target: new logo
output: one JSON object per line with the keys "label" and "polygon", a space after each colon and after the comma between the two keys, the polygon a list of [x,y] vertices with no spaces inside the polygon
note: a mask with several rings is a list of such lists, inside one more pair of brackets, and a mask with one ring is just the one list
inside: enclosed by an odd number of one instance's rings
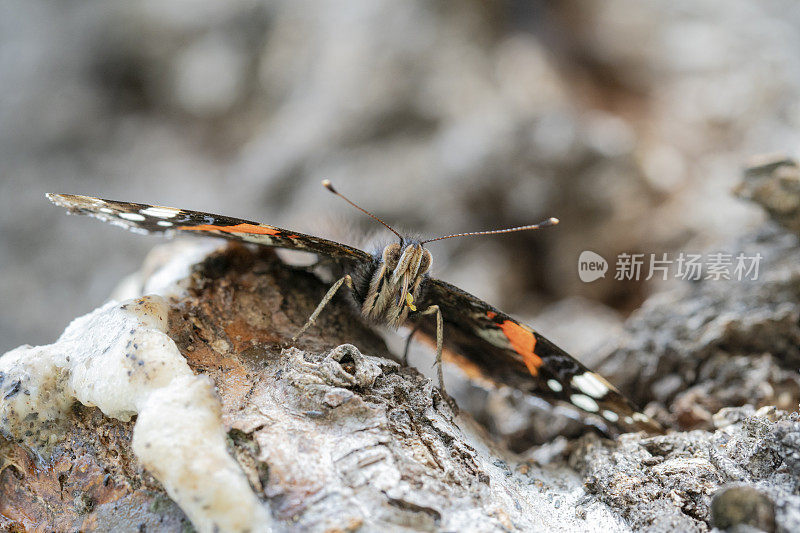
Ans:
{"label": "new logo", "polygon": [[578,273],[581,281],[588,283],[604,277],[608,269],[608,262],[600,255],[592,251],[586,250],[581,253],[578,260]]}

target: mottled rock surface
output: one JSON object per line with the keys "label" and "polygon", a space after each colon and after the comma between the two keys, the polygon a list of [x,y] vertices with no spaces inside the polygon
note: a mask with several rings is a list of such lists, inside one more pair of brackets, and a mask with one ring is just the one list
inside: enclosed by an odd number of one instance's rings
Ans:
{"label": "mottled rock surface", "polygon": [[582,474],[588,490],[617,511],[633,530],[662,531],[708,531],[713,527],[725,528],[740,524],[752,525],[768,531],[796,531],[800,526],[800,473],[796,459],[799,451],[800,422],[797,413],[788,414],[769,407],[755,412],[752,407],[723,409],[714,417],[715,429],[711,431],[676,432],[669,435],[643,439],[634,435],[625,435],[613,444],[588,437],[579,443],[571,458],[572,462]]}
{"label": "mottled rock surface", "polygon": [[[515,441],[502,435],[511,392],[481,392],[453,370],[447,374],[465,411],[456,415],[430,382],[413,369],[398,366],[380,338],[360,323],[345,297],[338,297],[304,338],[291,348],[286,343],[326,290],[315,275],[284,265],[273,253],[234,246],[212,253],[181,281],[187,260],[209,247],[177,243],[163,248],[149,263],[149,276],[128,281],[119,295],[136,296],[144,287],[170,295],[169,335],[195,374],[209,377],[216,388],[229,451],[279,530],[493,531],[586,530],[708,531],[715,526],[745,524],[775,531],[793,531],[800,526],[800,421],[795,413],[746,405],[691,419],[695,431],[679,431],[658,437],[630,434],[611,441],[586,432],[569,411],[517,397],[517,406],[537,405],[513,414],[530,417],[522,427],[571,429],[565,435],[584,433],[577,441],[562,437],[530,449],[531,432]],[[106,416],[97,408],[76,403],[68,414],[63,431],[41,458],[30,452],[42,449],[22,431],[1,439],[0,510],[6,529],[29,528],[36,522],[55,528],[172,530],[190,523],[130,445],[136,421],[126,422]],[[767,404],[781,399],[768,387],[760,397],[729,396],[723,384],[737,390],[759,382],[750,372],[766,372],[762,366],[722,364],[727,373],[697,372],[691,385],[681,380],[672,404],[653,397],[651,407],[677,429],[687,420],[667,410],[683,403],[709,412],[726,403]],[[754,358],[786,383],[795,383],[795,376],[781,362],[793,353],[778,351],[780,335],[772,334]],[[684,343],[698,336],[696,358],[731,357],[733,342],[720,343],[712,333],[732,327],[687,330]],[[762,241],[774,275],[787,265],[780,260],[791,256],[786,236],[772,229]],[[620,373],[620,384],[637,395],[637,379],[648,379],[647,367],[638,375]],[[629,328],[631,348],[614,350],[617,357],[635,352],[635,338],[646,334],[634,320]],[[743,290],[775,298],[787,289],[779,283],[767,293],[756,283]],[[740,343],[736,358],[752,357],[749,345]],[[468,410],[481,417],[494,436],[475,423]],[[509,451],[504,441],[526,450],[521,456]],[[770,323],[771,315],[763,312],[754,317]],[[4,396],[13,391],[13,384],[5,383]]]}
{"label": "mottled rock surface", "polygon": [[[467,413],[456,415],[434,386],[416,371],[392,362],[382,340],[356,318],[354,309],[338,297],[304,338],[291,348],[286,345],[326,289],[314,275],[287,267],[273,253],[234,246],[212,254],[196,268],[191,277],[164,289],[172,294],[168,334],[194,373],[215,383],[229,453],[248,480],[250,488],[275,521],[274,530],[309,531],[415,531],[592,530],[598,523],[611,530],[626,527],[607,507],[585,497],[580,478],[566,465],[543,467],[499,447]],[[59,430],[42,446],[38,419],[27,420],[31,430],[16,424],[4,424],[0,470],[0,512],[8,528],[170,531],[190,524],[179,505],[203,494],[204,483],[169,485],[178,507],[163,492],[164,466],[154,464],[152,454],[136,448],[137,434],[142,434],[143,412],[130,423],[117,413],[105,417],[99,408],[77,403],[61,417]],[[188,249],[180,245],[163,266],[152,265],[154,279],[162,272],[179,272]],[[28,391],[9,382],[2,384],[3,408]],[[174,433],[170,461],[186,460],[177,452],[191,435]],[[207,464],[205,453],[198,449],[196,460]],[[219,474],[210,466],[207,484]],[[12,357],[0,360],[13,372]],[[148,373],[149,364],[131,366]],[[126,285],[129,294],[137,292],[130,282]],[[86,330],[87,340],[99,333]],[[195,521],[201,531],[211,530]]]}
{"label": "mottled rock surface", "polygon": [[745,173],[744,179],[736,188],[735,192],[739,197],[750,200],[762,206],[774,220],[795,234],[800,234],[800,167],[795,160],[784,155],[774,154],[753,158]]}

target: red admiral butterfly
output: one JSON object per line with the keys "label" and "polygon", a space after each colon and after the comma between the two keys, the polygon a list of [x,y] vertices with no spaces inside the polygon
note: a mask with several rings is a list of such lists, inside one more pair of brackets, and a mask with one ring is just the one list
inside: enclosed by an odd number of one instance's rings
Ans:
{"label": "red admiral butterfly", "polygon": [[421,241],[407,239],[378,218],[341,195],[325,180],[323,185],[352,205],[384,225],[400,239],[373,254],[336,242],[254,222],[206,213],[144,204],[112,201],[79,195],[47,194],[48,199],[72,213],[85,214],[138,233],[176,233],[214,236],[261,245],[311,252],[328,258],[341,267],[344,274],[331,288],[293,340],[305,332],[342,285],[347,284],[365,319],[397,328],[404,325],[413,328],[408,341],[418,332],[436,343],[439,384],[444,393],[441,365],[443,345],[456,361],[478,370],[483,377],[553,401],[566,401],[625,430],[663,431],[658,423],[638,411],[615,387],[532,329],[474,296],[428,274],[432,261],[431,253],[422,245],[433,241],[459,236],[504,233],[543,227],[558,224],[558,219],[549,219],[539,224],[501,230],[458,234]]}

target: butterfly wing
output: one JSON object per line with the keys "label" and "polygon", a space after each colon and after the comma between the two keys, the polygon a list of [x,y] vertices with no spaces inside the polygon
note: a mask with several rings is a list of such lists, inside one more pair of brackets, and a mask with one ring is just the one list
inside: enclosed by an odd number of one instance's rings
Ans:
{"label": "butterfly wing", "polygon": [[[478,298],[446,282],[429,278],[423,287],[420,310],[429,305],[438,305],[444,318],[444,345],[459,359],[464,357],[465,369],[497,383],[502,383],[553,401],[566,401],[582,410],[602,417],[610,423],[625,430],[644,430],[654,434],[664,432],[660,425],[642,413],[604,378],[593,372],[543,336]],[[419,331],[435,340],[435,322],[425,317],[418,324]]]}
{"label": "butterfly wing", "polygon": [[348,259],[358,261],[369,261],[372,257],[364,251],[332,241],[246,220],[207,213],[160,206],[107,200],[86,196],[49,193],[46,197],[55,204],[65,208],[71,213],[87,215],[138,233],[159,233],[170,234],[174,233],[213,236],[255,244],[311,252],[339,259]]}
{"label": "butterfly wing", "polygon": [[[601,416],[610,422],[626,429],[643,429],[653,433],[662,431],[658,424],[640,412],[609,383],[532,329],[489,305],[478,298],[442,281],[429,278],[424,283],[418,305],[424,306],[435,304],[440,307],[445,324],[444,340],[447,347],[478,375],[556,401],[566,401],[585,411]],[[47,194],[48,199],[72,213],[85,214],[138,233],[175,233],[214,236],[245,242],[322,254],[333,258],[367,262],[372,258],[366,252],[332,241],[246,220],[200,212],[153,205],[114,201],[79,195]],[[435,338],[435,327],[432,320],[421,320],[418,327],[424,335]]]}

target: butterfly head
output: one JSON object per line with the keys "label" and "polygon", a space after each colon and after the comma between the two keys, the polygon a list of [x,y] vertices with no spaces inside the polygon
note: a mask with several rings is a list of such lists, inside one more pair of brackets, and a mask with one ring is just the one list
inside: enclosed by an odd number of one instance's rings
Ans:
{"label": "butterfly head", "polygon": [[431,265],[432,259],[430,253],[419,243],[402,243],[394,242],[384,247],[374,270],[370,272],[365,296],[362,305],[362,314],[367,318],[396,328],[404,323],[410,312],[417,311],[415,300],[419,295],[420,287]]}
{"label": "butterfly head", "polygon": [[409,282],[425,274],[430,268],[432,261],[432,257],[429,251],[423,248],[422,244],[416,243],[392,243],[385,247],[382,254],[382,261],[384,262],[390,283],[395,284],[405,280]]}

